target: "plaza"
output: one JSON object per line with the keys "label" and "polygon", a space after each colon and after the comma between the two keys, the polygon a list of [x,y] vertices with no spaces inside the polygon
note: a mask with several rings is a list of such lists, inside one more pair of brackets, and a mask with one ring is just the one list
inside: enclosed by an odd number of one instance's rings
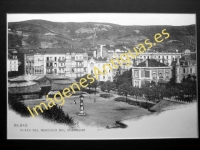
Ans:
{"label": "plaza", "polygon": [[[65,98],[65,103],[63,107],[64,112],[74,119],[75,122],[79,122],[86,125],[87,126],[93,126],[101,128],[105,128],[107,126],[112,126],[117,122],[115,121],[120,121],[137,117],[145,115],[152,113],[146,109],[142,108],[138,106],[130,105],[126,103],[122,102],[118,102],[113,99],[117,96],[115,96],[110,98],[103,98],[99,96],[99,94],[96,95],[92,94],[85,94],[84,97],[84,111],[86,115],[84,116],[79,116],[78,114],[80,111],[80,101],[79,96],[72,96],[69,98]],[[24,101],[26,105],[32,107],[39,104],[42,100],[38,101],[26,100],[28,101]],[[74,101],[75,99],[76,103],[75,105]],[[42,102],[45,102],[45,98],[44,101]]]}

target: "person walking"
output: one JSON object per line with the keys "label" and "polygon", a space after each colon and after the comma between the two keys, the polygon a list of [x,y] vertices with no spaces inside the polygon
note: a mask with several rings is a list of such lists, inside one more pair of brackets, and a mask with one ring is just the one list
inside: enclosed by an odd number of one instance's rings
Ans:
{"label": "person walking", "polygon": [[74,99],[74,104],[76,104],[76,101]]}

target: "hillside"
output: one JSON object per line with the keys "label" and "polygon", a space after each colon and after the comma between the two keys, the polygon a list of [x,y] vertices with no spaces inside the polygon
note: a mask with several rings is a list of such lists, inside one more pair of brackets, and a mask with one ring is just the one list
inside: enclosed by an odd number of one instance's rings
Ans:
{"label": "hillside", "polygon": [[[177,48],[180,52],[186,49],[190,49],[191,51],[195,51],[196,40],[195,35],[195,25],[185,26],[123,26],[114,24],[106,23],[97,23],[93,22],[81,23],[65,22],[65,23],[45,21],[46,20],[28,20],[30,21],[16,22],[12,22],[8,23],[8,27],[11,31],[9,33],[9,37],[15,35],[14,41],[13,38],[9,38],[9,46],[13,48],[17,45],[22,48],[69,48],[73,48],[74,51],[82,49],[88,50],[100,44],[125,45],[131,48],[142,42],[147,38],[151,40],[156,33],[161,33],[162,30],[165,29],[170,33],[170,38],[161,43],[153,47],[157,51],[173,51]],[[20,38],[16,39],[16,34]],[[15,43],[18,42],[18,44]]]}

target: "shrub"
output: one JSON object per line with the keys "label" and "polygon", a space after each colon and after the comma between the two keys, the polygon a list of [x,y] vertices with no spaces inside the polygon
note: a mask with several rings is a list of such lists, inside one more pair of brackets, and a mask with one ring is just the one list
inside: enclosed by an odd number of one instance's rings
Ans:
{"label": "shrub", "polygon": [[[85,89],[82,91],[89,93],[90,94],[95,93],[95,90],[93,89]],[[96,93],[99,93],[97,90]]]}
{"label": "shrub", "polygon": [[[56,105],[52,107],[53,108],[47,110],[45,109],[44,109],[42,114],[41,112],[41,115],[42,117],[52,121],[55,121],[59,123],[64,123],[68,125],[73,125],[75,124],[73,119],[72,118],[67,115],[69,114],[65,114],[61,106],[57,106],[57,103]],[[15,111],[22,116],[27,116],[27,117],[31,116],[31,115],[23,101],[19,101],[16,96],[13,96],[9,95],[8,101],[9,107]]]}
{"label": "shrub", "polygon": [[41,115],[44,116],[42,117],[52,121],[56,121],[58,123],[64,123],[69,125],[73,125],[75,124],[73,119],[72,118],[67,115],[69,114],[65,114],[61,106],[58,106],[56,103],[56,105],[52,107],[53,108],[47,110],[45,109]]}
{"label": "shrub", "polygon": [[[146,102],[148,103],[144,102],[141,101],[139,104],[139,102],[132,100],[128,98],[127,99],[127,103],[131,105],[140,105],[141,103],[141,107],[143,108],[147,108],[145,109],[153,107],[155,104],[150,103]],[[118,97],[113,100],[117,101],[126,102],[126,98],[124,97]]]}
{"label": "shrub", "polygon": [[100,94],[100,97],[107,98],[113,97],[115,95],[109,94]]}
{"label": "shrub", "polygon": [[30,116],[30,113],[27,108],[23,101],[18,101],[20,100],[16,97],[18,96],[12,95],[12,97],[9,93],[8,102],[9,108],[10,108],[22,116],[26,116],[26,117]]}

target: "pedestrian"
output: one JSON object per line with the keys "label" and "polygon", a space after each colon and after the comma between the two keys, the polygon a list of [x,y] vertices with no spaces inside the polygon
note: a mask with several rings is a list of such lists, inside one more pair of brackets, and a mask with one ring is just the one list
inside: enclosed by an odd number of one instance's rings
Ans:
{"label": "pedestrian", "polygon": [[74,99],[74,104],[76,104],[76,101]]}
{"label": "pedestrian", "polygon": [[96,98],[94,98],[94,104],[96,102]]}

